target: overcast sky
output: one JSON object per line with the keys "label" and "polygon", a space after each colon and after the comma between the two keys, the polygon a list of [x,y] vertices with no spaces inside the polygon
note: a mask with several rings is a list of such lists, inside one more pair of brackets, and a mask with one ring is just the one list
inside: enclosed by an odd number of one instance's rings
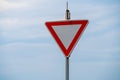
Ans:
{"label": "overcast sky", "polygon": [[[45,21],[54,21],[65,20],[65,16],[66,0],[0,0],[0,80],[65,80],[65,58],[63,54],[45,26]],[[71,20],[81,19],[80,20],[84,19],[88,19],[89,23],[87,27],[75,48],[72,53],[70,59],[70,80],[120,80],[120,0],[69,0],[69,8],[71,12]]]}

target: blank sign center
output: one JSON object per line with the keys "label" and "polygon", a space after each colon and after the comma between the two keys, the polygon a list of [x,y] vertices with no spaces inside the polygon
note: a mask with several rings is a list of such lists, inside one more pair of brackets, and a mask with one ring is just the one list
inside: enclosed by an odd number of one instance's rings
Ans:
{"label": "blank sign center", "polygon": [[75,36],[81,26],[81,24],[77,25],[65,25],[57,26],[53,26],[54,31],[55,31],[59,38],[62,42],[66,49],[68,49],[68,48]]}

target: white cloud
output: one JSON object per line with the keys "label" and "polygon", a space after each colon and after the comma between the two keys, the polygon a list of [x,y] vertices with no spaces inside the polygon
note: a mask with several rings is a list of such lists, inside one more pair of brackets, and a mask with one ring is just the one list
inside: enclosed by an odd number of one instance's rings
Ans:
{"label": "white cloud", "polygon": [[[35,51],[36,49],[37,51],[42,51],[45,48],[49,49],[54,47],[55,48],[53,44],[48,44],[48,43],[24,43],[24,42],[17,42],[17,43],[14,42],[14,43],[5,44],[0,46],[0,51],[6,55],[6,54],[12,54],[15,55],[15,54],[18,54],[22,52],[19,52],[19,51],[28,52],[32,50]],[[39,53],[39,52],[36,52]],[[28,54],[28,53],[25,53]],[[14,53],[14,54],[13,53]],[[31,54],[31,53],[30,53]]]}
{"label": "white cloud", "polygon": [[17,46],[19,48],[23,48],[23,46],[26,47],[30,47],[30,46],[34,47],[38,47],[39,48],[49,46],[47,47],[52,47],[54,46],[46,43],[26,43],[22,42],[24,43],[13,43],[2,45],[0,47],[3,48],[8,48],[12,47],[17,49]]}
{"label": "white cloud", "polygon": [[33,19],[20,18],[2,18],[4,19],[0,19],[0,26],[1,24],[0,28],[2,28],[4,30],[11,30],[9,29],[16,30],[14,29],[19,28],[28,27],[25,25],[35,25],[36,23],[39,24],[38,22],[41,20],[37,18],[38,19],[34,18],[35,19],[31,18]]}
{"label": "white cloud", "polygon": [[[89,3],[85,4],[86,3],[82,4],[83,3],[79,4],[81,3],[75,3],[77,4],[73,4],[71,9],[74,11],[73,13],[78,15],[72,15],[76,17],[78,16],[79,18],[79,16],[84,19],[87,18],[91,19],[89,20],[94,20],[102,17],[107,16],[113,13],[114,15],[114,12],[118,12],[118,11],[120,7],[120,5],[115,4],[111,5],[107,4],[109,5],[101,5],[97,4],[99,5],[87,4]],[[79,9],[74,9],[76,8],[81,8]]]}
{"label": "white cloud", "polygon": [[13,25],[17,25],[19,21],[17,20],[19,19],[13,19],[5,18],[7,19],[3,18],[5,19],[0,19],[0,23],[1,27],[4,26],[6,26],[2,28],[6,28],[6,27],[10,29],[13,27],[15,26]]}
{"label": "white cloud", "polygon": [[[108,52],[115,51],[119,51],[119,44],[120,46],[119,41],[119,35],[120,31],[119,33],[120,30],[118,29],[110,29],[112,30],[107,30],[107,31],[103,33],[101,32],[99,33],[95,32],[97,33],[92,33],[92,34],[90,37],[88,33],[88,37],[86,32],[86,36],[83,40],[83,37],[79,43],[79,48],[81,44],[84,48],[85,50],[86,51],[96,51],[101,52],[110,51]],[[84,36],[85,35],[81,36],[84,37]],[[102,51],[99,51],[100,50]]]}
{"label": "white cloud", "polygon": [[28,7],[28,4],[19,2],[13,2],[6,0],[0,0],[0,11],[2,11],[14,9],[24,8]]}
{"label": "white cloud", "polygon": [[113,28],[117,28],[119,26],[115,26],[119,23],[119,19],[118,19],[115,17],[110,17],[108,18],[103,18],[100,20],[92,21],[91,23],[91,20],[89,24],[88,25],[88,33],[98,33],[103,31],[104,30],[110,30],[108,29],[115,27]]}
{"label": "white cloud", "polygon": [[35,18],[27,19],[21,18],[23,19],[17,18],[3,18],[5,19],[0,19],[0,26],[1,24],[0,28],[2,32],[1,32],[3,40],[7,38],[7,39],[12,40],[17,40],[26,39],[30,38],[28,39],[37,38],[45,38],[50,36],[49,32],[48,32],[46,27],[45,26],[45,19],[41,18]]}
{"label": "white cloud", "polygon": [[[49,54],[51,50],[55,49],[56,48],[53,44],[43,43],[10,43],[12,44],[1,45],[0,48],[0,55],[2,56],[1,60],[4,61],[4,64],[2,64],[6,66],[2,69],[1,73],[2,72],[4,74],[14,74],[19,73],[23,72],[21,73],[32,71],[32,72],[36,71],[35,72],[39,71],[42,72],[40,71],[45,72],[42,70],[50,70],[51,67],[51,70],[53,66],[56,67],[52,64],[56,62],[54,59],[56,59],[56,55],[58,54],[53,54],[56,52],[54,51],[53,50],[52,54]],[[51,63],[49,63],[49,60],[51,60]]]}
{"label": "white cloud", "polygon": [[[49,6],[53,6],[53,4],[58,3],[62,2],[58,0],[50,0],[52,1],[46,0],[19,0],[15,1],[9,0],[0,0],[0,11],[3,11],[15,9],[18,10],[16,9],[21,9],[22,7],[22,9],[26,8],[29,9],[27,8],[31,9],[29,8],[35,9],[33,8],[41,9],[43,9],[41,10],[45,9]],[[54,2],[55,3],[53,3],[53,2]],[[39,7],[38,8],[38,6],[39,6]]]}

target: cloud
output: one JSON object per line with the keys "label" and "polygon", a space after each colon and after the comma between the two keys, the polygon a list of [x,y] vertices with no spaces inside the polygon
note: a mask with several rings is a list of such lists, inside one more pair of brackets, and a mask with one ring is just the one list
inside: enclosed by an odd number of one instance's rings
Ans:
{"label": "cloud", "polygon": [[4,19],[0,19],[0,23],[1,27],[0,25],[1,32],[1,36],[2,40],[6,40],[4,41],[9,40],[7,41],[11,40],[9,41],[14,40],[12,41],[17,40],[23,40],[37,38],[44,38],[49,36],[49,32],[48,32],[46,27],[45,26],[43,22],[44,22],[44,20],[40,18],[27,19],[25,18],[26,19],[14,18],[6,18]]}
{"label": "cloud", "polygon": [[5,19],[0,19],[0,24],[2,28],[7,28],[5,29],[9,28],[7,29],[13,29],[14,25],[16,25],[17,26],[19,21],[17,20],[19,19],[13,19],[5,18],[7,19],[3,18]]}
{"label": "cloud", "polygon": [[[3,58],[0,58],[0,63],[3,63],[1,64],[5,66],[1,68],[0,67],[1,72],[0,73],[7,75],[12,74],[14,75],[17,74],[32,72],[38,72],[42,74],[42,73],[46,73],[44,72],[51,70],[49,69],[54,69],[55,67],[54,63],[57,63],[56,59],[55,61],[54,59],[58,58],[57,54],[53,54],[57,52],[53,49],[57,49],[55,48],[57,47],[52,44],[44,43],[10,43],[12,44],[1,45],[0,48],[0,56]],[[51,55],[51,51],[52,49],[52,53]],[[50,61],[51,59],[51,63]]]}
{"label": "cloud", "polygon": [[31,25],[35,25],[40,23],[41,22],[40,18],[33,18],[29,19],[23,18],[4,18],[0,19],[0,26],[1,24],[0,28],[1,28],[6,31],[7,30],[12,30],[19,29],[25,27],[23,28],[28,27]]}
{"label": "cloud", "polygon": [[62,2],[63,0],[62,1],[56,0],[48,1],[50,0],[16,0],[18,1],[10,0],[0,0],[0,11],[6,11],[13,10],[17,10],[21,9],[19,10],[27,8],[29,10],[30,9],[35,10],[33,9],[37,10],[35,9],[43,10],[47,10],[45,9],[49,7],[48,6],[52,8],[52,6],[54,6],[57,2],[57,4]]}
{"label": "cloud", "polygon": [[[13,43],[5,44],[0,46],[0,52],[1,54],[0,55],[3,57],[1,59],[5,60],[3,59],[9,60],[7,58],[15,57],[22,58],[28,58],[41,57],[41,59],[45,58],[44,57],[48,58],[54,57],[55,58],[57,54],[54,54],[58,52],[56,52],[56,48],[58,51],[59,49],[60,48],[56,47],[57,45],[50,43],[32,43],[18,42],[14,43],[16,42]],[[51,52],[52,50],[52,54],[50,54]],[[43,57],[41,56],[45,56]]]}
{"label": "cloud", "polygon": [[[71,10],[72,10],[71,14],[72,12],[71,16],[72,14],[73,18],[75,18],[79,19],[77,18],[84,19],[89,19],[91,21],[99,20],[107,17],[110,15],[120,12],[118,11],[120,7],[120,5],[118,4],[114,4],[108,5],[110,4],[103,5],[99,5],[101,4],[96,5],[89,3],[74,3],[76,4],[72,4]],[[81,8],[76,10],[75,8],[79,8],[79,7]]]}
{"label": "cloud", "polygon": [[0,12],[3,11],[15,9],[25,8],[28,7],[28,4],[20,2],[14,2],[6,0],[0,0]]}

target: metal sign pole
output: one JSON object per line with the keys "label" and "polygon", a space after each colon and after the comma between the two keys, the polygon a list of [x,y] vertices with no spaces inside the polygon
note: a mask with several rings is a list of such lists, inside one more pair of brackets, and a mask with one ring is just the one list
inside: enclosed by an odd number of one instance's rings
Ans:
{"label": "metal sign pole", "polygon": [[69,57],[66,57],[66,80],[69,80]]}
{"label": "metal sign pole", "polygon": [[[66,57],[66,80],[69,80],[69,57],[70,56]],[[70,20],[70,12],[68,8],[68,2],[67,0],[66,7],[66,13],[65,18],[66,20]]]}

